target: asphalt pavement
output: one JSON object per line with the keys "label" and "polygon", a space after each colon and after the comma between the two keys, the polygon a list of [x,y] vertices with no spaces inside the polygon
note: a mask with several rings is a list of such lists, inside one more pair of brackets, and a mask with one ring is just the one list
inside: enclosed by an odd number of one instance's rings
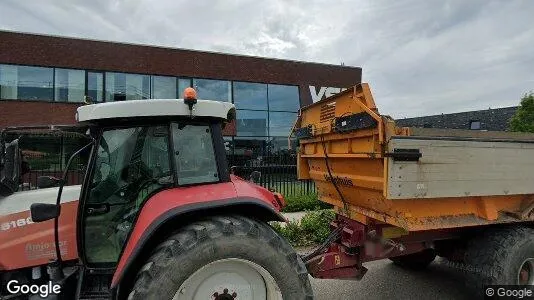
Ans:
{"label": "asphalt pavement", "polygon": [[364,264],[368,271],[361,281],[343,280],[311,279],[312,285],[316,299],[320,300],[327,299],[367,299],[455,299],[467,299],[472,298],[465,287],[464,281],[464,277],[460,271],[448,266],[446,262],[439,260],[432,263],[426,270],[418,271],[405,270],[395,265],[388,260],[382,260]]}

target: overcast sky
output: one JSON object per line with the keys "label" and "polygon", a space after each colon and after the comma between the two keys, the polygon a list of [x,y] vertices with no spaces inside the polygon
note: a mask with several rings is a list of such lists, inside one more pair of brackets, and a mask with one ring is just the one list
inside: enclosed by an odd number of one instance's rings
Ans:
{"label": "overcast sky", "polygon": [[268,0],[226,0],[222,1],[150,0],[0,0],[0,29],[186,48],[337,64],[363,67],[363,80],[370,83],[380,112],[397,117],[406,117],[517,105],[523,94],[534,89],[534,0],[452,0],[446,1],[378,0]]}

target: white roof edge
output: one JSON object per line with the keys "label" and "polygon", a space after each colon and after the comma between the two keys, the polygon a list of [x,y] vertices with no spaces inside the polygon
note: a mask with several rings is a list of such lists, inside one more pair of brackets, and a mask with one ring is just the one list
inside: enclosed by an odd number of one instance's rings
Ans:
{"label": "white roof edge", "polygon": [[[81,106],[77,109],[76,118],[77,122],[84,122],[118,118],[149,117],[190,116],[189,106],[184,103],[184,99],[148,99],[146,100],[132,100],[101,103]],[[193,108],[192,115],[198,117],[208,117],[226,119],[230,110],[235,108],[234,104],[226,102],[207,100],[198,100]]]}

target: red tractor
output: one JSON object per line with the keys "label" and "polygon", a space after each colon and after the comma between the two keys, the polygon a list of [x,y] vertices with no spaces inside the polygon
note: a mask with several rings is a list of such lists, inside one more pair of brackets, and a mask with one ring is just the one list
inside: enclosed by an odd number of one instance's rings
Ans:
{"label": "red tractor", "polygon": [[71,157],[68,164],[82,151],[91,152],[82,186],[64,186],[64,178],[41,177],[38,181],[39,189],[15,192],[21,172],[20,153],[16,141],[3,141],[0,186],[0,299],[28,299],[45,296],[51,299],[272,299],[309,299],[313,297],[306,267],[290,245],[271,228],[267,222],[286,220],[279,212],[285,203],[282,196],[231,174],[227,165],[222,129],[225,123],[235,118],[235,108],[231,103],[197,100],[194,91],[189,90],[183,99],[117,102],[86,105],[77,109],[77,131],[85,132],[91,141]]}

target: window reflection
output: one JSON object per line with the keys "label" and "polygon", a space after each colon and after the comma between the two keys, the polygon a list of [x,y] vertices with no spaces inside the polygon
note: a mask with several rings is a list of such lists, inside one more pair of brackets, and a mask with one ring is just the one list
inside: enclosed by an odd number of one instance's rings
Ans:
{"label": "window reflection", "polygon": [[269,109],[275,111],[286,111],[297,112],[300,106],[298,86],[279,85],[269,84],[268,87],[268,91]]}
{"label": "window reflection", "polygon": [[99,72],[88,72],[87,75],[87,95],[94,101],[98,102],[102,102],[103,100],[103,73]]}
{"label": "window reflection", "polygon": [[296,113],[280,112],[272,112],[272,110],[269,114],[269,130],[270,136],[288,136],[290,130],[296,119],[297,115]]}
{"label": "window reflection", "polygon": [[238,109],[265,110],[267,110],[267,85],[258,83],[238,82],[234,82],[233,86],[234,90],[234,103]]}
{"label": "window reflection", "polygon": [[267,128],[268,119],[267,111],[257,111],[237,110],[237,117],[236,126],[238,136],[268,136]]}
{"label": "window reflection", "polygon": [[196,90],[199,99],[209,100],[226,101],[228,102],[231,101],[231,85],[230,81],[226,81],[203,79],[193,79],[193,86]]}
{"label": "window reflection", "polygon": [[55,100],[62,102],[83,102],[85,93],[85,71],[81,70],[67,69],[55,69]]}
{"label": "window reflection", "polygon": [[151,98],[158,99],[172,99],[176,98],[176,78],[167,76],[152,76],[152,94]]}
{"label": "window reflection", "polygon": [[53,100],[53,68],[35,67],[8,65],[0,65],[0,88],[1,92],[0,97],[2,99],[41,100]]}
{"label": "window reflection", "polygon": [[106,73],[106,101],[112,101],[133,100],[146,99],[150,98],[150,75],[143,75],[119,73]]}
{"label": "window reflection", "polygon": [[242,166],[245,165],[254,165],[261,162],[262,158],[268,154],[268,137],[236,137],[232,140],[228,141],[227,145],[228,149],[227,154],[228,160],[230,165]]}

